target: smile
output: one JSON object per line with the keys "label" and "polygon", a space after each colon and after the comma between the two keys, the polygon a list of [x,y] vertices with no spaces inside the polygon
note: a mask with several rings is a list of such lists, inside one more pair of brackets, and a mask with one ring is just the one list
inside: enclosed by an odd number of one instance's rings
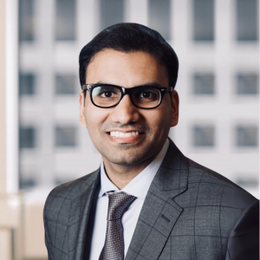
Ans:
{"label": "smile", "polygon": [[128,137],[135,136],[139,135],[139,132],[138,131],[126,132],[127,133],[123,132],[115,131],[111,131],[110,134],[110,136],[115,137],[127,138]]}

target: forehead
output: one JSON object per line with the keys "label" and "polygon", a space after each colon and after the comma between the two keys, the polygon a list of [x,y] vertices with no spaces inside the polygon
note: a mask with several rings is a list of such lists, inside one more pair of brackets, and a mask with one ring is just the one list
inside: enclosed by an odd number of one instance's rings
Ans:
{"label": "forehead", "polygon": [[140,51],[126,53],[126,52],[117,51],[112,49],[106,49],[97,53],[89,64],[87,68],[86,75],[86,83],[90,84],[97,83],[106,83],[115,84],[126,87],[131,87],[136,85],[148,83],[155,82],[163,86],[168,86],[168,75],[166,67],[150,54]]}

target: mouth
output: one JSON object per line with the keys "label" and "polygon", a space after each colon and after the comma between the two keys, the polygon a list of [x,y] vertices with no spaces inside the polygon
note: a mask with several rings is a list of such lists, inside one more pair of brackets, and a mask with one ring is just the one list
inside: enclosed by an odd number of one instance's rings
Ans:
{"label": "mouth", "polygon": [[127,138],[136,136],[140,135],[140,132],[136,131],[126,132],[114,131],[112,131],[109,133],[111,137]]}

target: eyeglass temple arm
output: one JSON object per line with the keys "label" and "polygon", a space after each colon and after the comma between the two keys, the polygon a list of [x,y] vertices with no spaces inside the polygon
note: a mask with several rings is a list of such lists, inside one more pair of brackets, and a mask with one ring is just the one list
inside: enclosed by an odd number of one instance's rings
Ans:
{"label": "eyeglass temple arm", "polygon": [[174,89],[175,88],[171,86],[167,88],[164,88],[160,89],[162,93],[163,92],[172,92]]}
{"label": "eyeglass temple arm", "polygon": [[86,85],[82,85],[82,90],[84,91],[89,89],[90,85],[88,84],[84,84]]}

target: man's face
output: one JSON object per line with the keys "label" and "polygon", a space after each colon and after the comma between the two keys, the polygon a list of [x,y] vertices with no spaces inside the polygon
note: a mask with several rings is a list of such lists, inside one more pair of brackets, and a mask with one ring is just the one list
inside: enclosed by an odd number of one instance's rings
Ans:
{"label": "man's face", "polygon": [[[90,99],[89,93],[87,90],[85,105],[83,94],[80,94],[80,121],[82,125],[87,127],[91,138],[95,146],[102,156],[105,164],[106,168],[113,165],[125,165],[142,168],[146,167],[155,157],[161,149],[168,135],[169,128],[176,125],[178,121],[178,96],[176,91],[172,92],[172,97],[168,92],[164,96],[161,105],[153,109],[141,109],[134,106],[131,101],[129,95],[125,95],[119,104],[115,107],[105,109],[94,106]],[[86,84],[104,83],[116,85],[127,88],[129,88],[150,83],[156,83],[163,87],[168,87],[168,75],[166,67],[161,64],[152,55],[142,52],[138,52],[126,53],[110,49],[106,49],[97,53],[88,66],[86,74]]]}

